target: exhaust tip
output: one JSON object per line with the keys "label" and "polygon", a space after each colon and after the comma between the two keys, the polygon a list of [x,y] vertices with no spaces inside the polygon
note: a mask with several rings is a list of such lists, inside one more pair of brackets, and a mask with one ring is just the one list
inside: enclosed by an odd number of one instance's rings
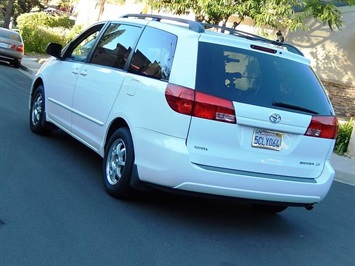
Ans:
{"label": "exhaust tip", "polygon": [[309,211],[313,209],[314,208],[313,204],[311,204],[303,206]]}

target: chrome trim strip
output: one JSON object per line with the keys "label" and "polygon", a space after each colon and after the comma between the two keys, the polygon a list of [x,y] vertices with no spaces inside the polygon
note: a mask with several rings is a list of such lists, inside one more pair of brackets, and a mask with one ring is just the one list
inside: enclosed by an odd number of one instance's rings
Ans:
{"label": "chrome trim strip", "polygon": [[225,168],[211,166],[198,164],[196,163],[192,163],[199,167],[209,171],[213,171],[226,173],[231,174],[261,178],[272,179],[287,181],[295,182],[312,183],[317,183],[315,179],[313,178],[294,177],[279,175],[275,175],[265,174],[253,172],[237,170]]}

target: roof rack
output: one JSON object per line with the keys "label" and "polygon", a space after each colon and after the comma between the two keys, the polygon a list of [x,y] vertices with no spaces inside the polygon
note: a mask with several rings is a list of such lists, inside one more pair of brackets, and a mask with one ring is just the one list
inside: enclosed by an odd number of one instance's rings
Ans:
{"label": "roof rack", "polygon": [[127,18],[132,17],[137,18],[144,19],[148,18],[154,21],[158,21],[165,20],[173,21],[185,24],[188,24],[190,30],[192,30],[196,32],[201,33],[205,32],[205,29],[214,28],[221,31],[223,34],[226,30],[231,35],[238,37],[245,38],[251,40],[264,42],[278,46],[286,48],[290,52],[304,56],[304,54],[296,47],[290,44],[273,40],[268,39],[257,35],[227,27],[213,24],[199,22],[181,18],[168,16],[143,14],[127,14],[120,17]]}
{"label": "roof rack", "polygon": [[154,21],[158,21],[165,20],[173,21],[189,25],[189,29],[199,33],[205,32],[205,30],[202,24],[202,23],[195,21],[190,20],[181,18],[173,17],[159,15],[139,14],[125,14],[127,15],[123,15],[122,18],[126,18],[131,17],[143,19],[149,18]]}
{"label": "roof rack", "polygon": [[278,46],[285,47],[288,51],[304,56],[304,54],[296,47],[290,44],[273,40],[268,39],[257,35],[232,28],[207,23],[203,23],[201,24],[205,27],[203,28],[214,28],[219,29],[223,32],[228,31],[231,35],[244,38],[251,40],[264,42]]}

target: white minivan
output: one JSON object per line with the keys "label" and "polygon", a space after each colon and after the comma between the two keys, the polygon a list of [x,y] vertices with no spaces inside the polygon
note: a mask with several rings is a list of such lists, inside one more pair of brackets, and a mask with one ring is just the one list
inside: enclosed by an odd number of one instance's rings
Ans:
{"label": "white minivan", "polygon": [[309,62],[296,47],[232,29],[176,18],[153,15],[126,15],[118,20],[97,22],[64,47],[54,43],[48,44],[47,53],[53,56],[42,66],[33,81],[29,101],[31,130],[39,134],[50,134],[53,130],[60,129],[77,139],[103,157],[104,185],[109,194],[118,198],[130,196],[132,189],[152,186],[173,191],[225,196],[250,200],[255,206],[274,212],[279,212],[290,206],[302,206],[310,209],[327,195],[333,181],[334,171],[330,163],[338,128],[338,124],[334,111],[321,83],[312,69]]}

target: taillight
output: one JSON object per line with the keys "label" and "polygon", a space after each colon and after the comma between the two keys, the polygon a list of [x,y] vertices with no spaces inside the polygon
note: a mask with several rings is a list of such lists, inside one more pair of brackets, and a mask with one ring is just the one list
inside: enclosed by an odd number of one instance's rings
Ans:
{"label": "taillight", "polygon": [[330,139],[335,139],[338,133],[338,121],[336,117],[334,116],[313,116],[309,126],[308,127],[306,132],[305,135],[310,136],[323,138]]}
{"label": "taillight", "polygon": [[18,47],[17,45],[16,51],[18,51],[22,53],[24,52],[24,46],[23,45],[19,45]]}
{"label": "taillight", "polygon": [[179,113],[189,115],[206,119],[230,123],[236,123],[236,117],[234,107],[232,101],[220,98],[207,94],[195,91],[189,88],[184,87],[172,84],[168,84],[165,93],[166,99],[170,107],[175,111]]}
{"label": "taillight", "polygon": [[24,52],[24,46],[22,45],[17,46],[15,45],[11,45],[10,49],[15,50],[22,53]]}

